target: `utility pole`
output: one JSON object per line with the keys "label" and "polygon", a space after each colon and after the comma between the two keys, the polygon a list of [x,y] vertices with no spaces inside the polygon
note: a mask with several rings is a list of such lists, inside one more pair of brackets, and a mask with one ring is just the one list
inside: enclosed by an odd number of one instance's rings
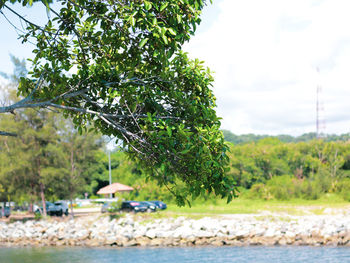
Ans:
{"label": "utility pole", "polygon": [[319,114],[320,109],[319,94],[321,90],[321,87],[319,86],[317,86],[316,97],[316,138],[319,139],[320,137],[320,112]]}
{"label": "utility pole", "polygon": [[[109,158],[109,185],[113,184],[112,183],[111,170],[111,159],[110,154],[111,150],[108,151],[109,155],[108,154]],[[112,193],[110,193],[110,198],[112,198]]]}
{"label": "utility pole", "polygon": [[[324,107],[323,102],[321,98],[321,95],[322,89],[321,85],[317,85],[316,92],[317,93],[316,96],[316,138],[319,139],[325,136],[325,126]],[[319,76],[319,72],[320,74],[319,68],[316,68]]]}

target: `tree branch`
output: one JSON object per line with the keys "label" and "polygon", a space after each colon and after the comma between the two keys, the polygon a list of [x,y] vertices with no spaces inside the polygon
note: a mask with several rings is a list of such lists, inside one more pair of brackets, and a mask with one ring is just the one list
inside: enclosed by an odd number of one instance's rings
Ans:
{"label": "tree branch", "polygon": [[18,134],[8,132],[0,131],[0,136],[9,136],[16,137],[17,135]]}
{"label": "tree branch", "polygon": [[24,21],[28,24],[29,24],[34,27],[38,29],[51,35],[55,34],[54,33],[46,30],[38,25],[28,20],[14,10],[6,5],[5,3],[4,5],[2,6],[6,8],[14,14],[20,19]]}

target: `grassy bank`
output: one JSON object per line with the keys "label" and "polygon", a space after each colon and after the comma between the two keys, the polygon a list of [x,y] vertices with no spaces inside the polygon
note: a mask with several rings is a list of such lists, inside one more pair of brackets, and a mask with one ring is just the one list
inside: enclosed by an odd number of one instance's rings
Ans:
{"label": "grassy bank", "polygon": [[206,214],[210,215],[221,214],[241,214],[260,213],[264,211],[267,211],[275,213],[286,213],[292,215],[302,215],[319,214],[330,213],[334,211],[350,209],[350,203],[345,201],[335,195],[327,194],[322,199],[314,200],[295,199],[286,201],[268,200],[257,200],[238,198],[234,200],[230,203],[226,204],[225,200],[213,200],[200,202],[198,201],[194,202],[191,207],[179,207],[174,204],[169,204],[167,212],[183,214]]}

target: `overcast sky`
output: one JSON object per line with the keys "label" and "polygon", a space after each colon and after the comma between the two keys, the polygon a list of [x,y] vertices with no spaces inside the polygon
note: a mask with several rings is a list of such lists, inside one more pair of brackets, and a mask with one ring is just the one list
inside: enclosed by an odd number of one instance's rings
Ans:
{"label": "overcast sky", "polygon": [[185,48],[192,56],[205,60],[207,64],[215,73],[214,91],[217,98],[218,114],[223,117],[222,127],[238,134],[246,133],[267,134],[290,134],[295,135],[316,131],[316,86],[321,85],[320,101],[325,105],[320,112],[321,118],[325,120],[325,133],[350,133],[350,5],[350,1],[326,0],[322,1],[302,0],[239,0],[214,1],[214,6],[209,6],[204,10],[203,21],[210,20],[210,23],[204,23],[197,34]]}
{"label": "overcast sky", "polygon": [[[350,49],[350,1],[342,0],[214,0],[212,5],[206,7],[202,17],[203,21],[196,34],[184,48],[192,57],[204,60],[214,73],[215,82],[213,87],[218,106],[217,113],[223,118],[221,127],[237,134],[251,133],[260,134],[285,134],[298,135],[316,130],[316,86],[323,87],[320,96],[325,109],[320,111],[321,119],[325,120],[324,133],[350,133]],[[11,72],[12,66],[8,54],[12,53],[19,57],[30,57],[30,47],[24,48],[16,38],[16,32],[5,23],[4,17],[0,16],[0,31],[2,35],[0,42],[0,71]]]}

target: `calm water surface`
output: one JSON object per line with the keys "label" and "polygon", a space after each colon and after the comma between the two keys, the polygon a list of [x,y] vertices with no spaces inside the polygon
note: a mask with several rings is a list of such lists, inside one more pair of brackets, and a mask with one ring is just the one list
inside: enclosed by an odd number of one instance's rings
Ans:
{"label": "calm water surface", "polygon": [[195,248],[117,248],[113,249],[71,248],[0,248],[0,262],[5,263],[9,262],[14,263],[41,262],[45,263],[72,262],[82,262],[86,263],[95,262],[103,263],[112,262],[134,262],[147,263],[156,262],[173,263],[189,262],[193,263],[222,262],[266,262],[270,263],[281,262],[291,263],[296,262],[316,262],[320,263],[327,262],[333,263],[340,262],[345,263],[350,261],[350,248],[312,247],[205,247]]}

